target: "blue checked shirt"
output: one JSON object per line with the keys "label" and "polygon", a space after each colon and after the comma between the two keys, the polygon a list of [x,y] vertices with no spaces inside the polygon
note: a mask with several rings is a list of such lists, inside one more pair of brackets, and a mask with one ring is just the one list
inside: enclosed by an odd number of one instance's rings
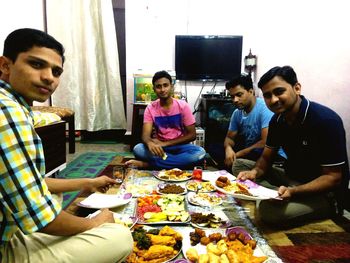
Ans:
{"label": "blue checked shirt", "polygon": [[55,219],[55,218],[61,210],[61,205],[53,199],[44,180],[45,166],[43,150],[41,140],[35,131],[33,125],[33,114],[29,106],[22,97],[11,88],[9,84],[0,80],[0,104],[1,108],[0,113],[0,220],[1,224],[0,228],[1,244],[10,240],[14,233],[19,230],[27,234],[34,232],[42,228]]}

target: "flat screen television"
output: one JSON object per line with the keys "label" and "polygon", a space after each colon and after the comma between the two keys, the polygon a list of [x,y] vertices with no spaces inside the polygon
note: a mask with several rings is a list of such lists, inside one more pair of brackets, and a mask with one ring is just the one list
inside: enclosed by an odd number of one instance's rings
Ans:
{"label": "flat screen television", "polygon": [[243,36],[212,36],[176,35],[175,40],[175,63],[176,79],[183,80],[211,80],[215,81],[231,79],[241,73],[242,53],[242,48]]}

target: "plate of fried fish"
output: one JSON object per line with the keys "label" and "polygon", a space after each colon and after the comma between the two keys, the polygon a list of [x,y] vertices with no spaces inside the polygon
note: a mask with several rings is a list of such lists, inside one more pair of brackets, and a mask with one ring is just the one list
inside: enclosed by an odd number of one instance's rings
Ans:
{"label": "plate of fried fish", "polygon": [[182,247],[182,234],[176,231],[172,228],[168,226],[165,226],[159,229],[154,227],[144,226],[138,226],[133,230],[132,234],[134,241],[134,245],[133,252],[127,257],[126,262],[129,263],[150,262],[154,262],[163,263],[168,262],[176,258],[180,254]]}

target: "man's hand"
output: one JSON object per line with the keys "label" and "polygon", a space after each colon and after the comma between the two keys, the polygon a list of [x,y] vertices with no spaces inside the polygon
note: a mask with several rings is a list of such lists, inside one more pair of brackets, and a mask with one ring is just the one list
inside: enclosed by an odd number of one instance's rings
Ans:
{"label": "man's hand", "polygon": [[225,158],[224,162],[227,167],[231,167],[236,158],[236,154],[235,153],[231,147],[226,147],[225,152]]}
{"label": "man's hand", "polygon": [[95,227],[99,226],[104,223],[115,223],[114,217],[112,212],[109,210],[105,208],[106,209],[101,209],[101,212],[97,214],[97,215],[90,219],[94,221],[94,223]]}
{"label": "man's hand", "polygon": [[238,174],[237,179],[237,180],[241,180],[244,181],[248,179],[252,181],[255,181],[257,173],[257,172],[254,168],[253,170],[247,171],[243,171]]}
{"label": "man's hand", "polygon": [[104,193],[112,186],[116,184],[115,180],[107,176],[103,175],[89,180],[89,182],[85,188],[84,186],[84,190],[91,192],[100,192]]}
{"label": "man's hand", "polygon": [[289,188],[285,186],[280,186],[278,190],[279,197],[280,197],[284,200],[289,201],[293,194],[292,188]]}
{"label": "man's hand", "polygon": [[159,145],[161,144],[156,142],[158,141],[152,141],[148,142],[147,146],[150,152],[154,155],[158,156],[162,158],[163,157],[165,153],[161,145]]}

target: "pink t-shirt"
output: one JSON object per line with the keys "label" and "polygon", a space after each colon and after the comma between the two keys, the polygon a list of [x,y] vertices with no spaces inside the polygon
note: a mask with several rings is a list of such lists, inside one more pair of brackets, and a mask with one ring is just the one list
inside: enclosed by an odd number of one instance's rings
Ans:
{"label": "pink t-shirt", "polygon": [[185,134],[185,126],[189,126],[195,124],[195,119],[191,111],[190,107],[188,103],[182,100],[173,99],[173,102],[170,109],[164,109],[160,104],[160,100],[158,99],[149,105],[148,105],[144,113],[144,123],[153,123],[156,131],[157,138],[163,141],[175,139],[180,137]]}

